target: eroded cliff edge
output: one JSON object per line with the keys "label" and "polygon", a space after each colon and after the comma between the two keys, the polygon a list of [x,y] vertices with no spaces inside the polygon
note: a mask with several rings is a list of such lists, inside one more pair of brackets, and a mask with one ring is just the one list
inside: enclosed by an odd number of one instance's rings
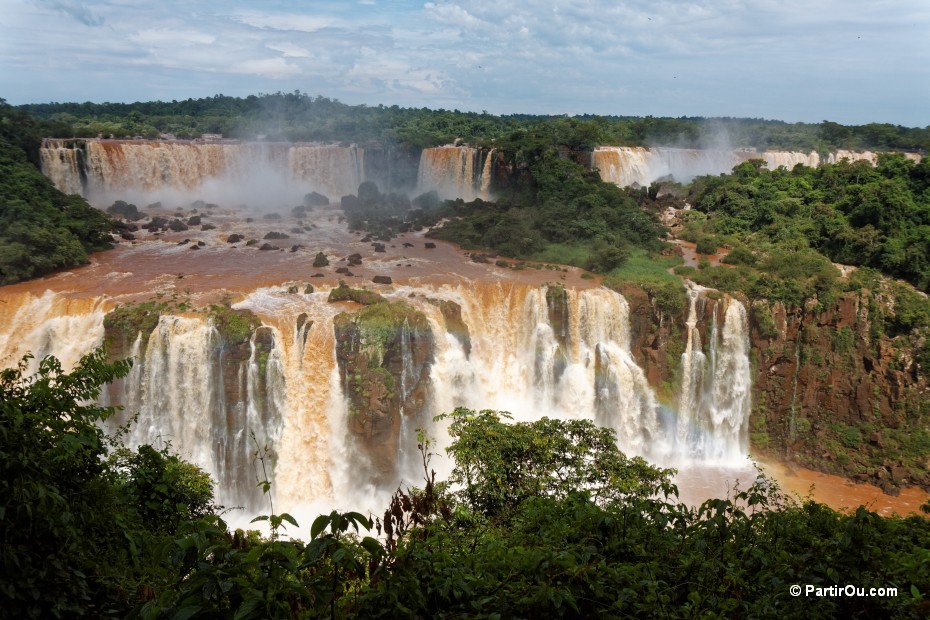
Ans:
{"label": "eroded cliff edge", "polygon": [[[865,289],[846,293],[825,304],[812,300],[800,308],[739,297],[750,311],[750,358],[753,374],[750,443],[753,454],[874,484],[893,494],[902,486],[930,487],[930,386],[921,356],[927,343],[901,320],[902,307],[895,308],[891,296]],[[680,384],[680,360],[685,340],[684,315],[660,310],[653,295],[631,285],[620,290],[630,304],[631,351],[663,399],[670,399],[675,386]],[[697,325],[705,344],[721,295],[710,290],[701,292]]]}

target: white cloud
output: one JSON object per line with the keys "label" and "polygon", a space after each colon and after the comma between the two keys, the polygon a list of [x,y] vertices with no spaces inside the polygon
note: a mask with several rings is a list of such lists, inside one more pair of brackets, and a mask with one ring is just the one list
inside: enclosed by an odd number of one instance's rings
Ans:
{"label": "white cloud", "polygon": [[285,58],[307,58],[311,57],[311,53],[306,49],[288,42],[283,42],[279,43],[267,43],[266,46],[269,49],[280,52],[284,55]]}
{"label": "white cloud", "polygon": [[258,28],[285,31],[299,31],[311,33],[325,28],[336,27],[343,25],[342,21],[333,17],[292,13],[282,14],[273,14],[248,12],[236,14],[236,18],[244,24]]}
{"label": "white cloud", "polygon": [[143,29],[130,37],[130,39],[144,45],[166,47],[200,45],[210,45],[216,41],[216,36],[208,33],[191,30],[181,30],[165,28]]}
{"label": "white cloud", "polygon": [[[896,0],[583,0],[523,0],[520,4],[493,0],[435,0],[423,3],[324,0],[286,5],[206,0],[199,2],[124,0],[0,0],[0,90],[15,102],[75,99],[68,89],[79,81],[84,98],[110,100],[118,90],[144,100],[153,82],[147,77],[160,71],[162,88],[198,96],[203,88],[248,94],[289,79],[293,88],[320,88],[319,93],[349,101],[514,112],[589,112],[622,114],[687,115],[741,114],[798,120],[879,120],[922,125],[930,123],[924,103],[930,96],[930,3],[912,3],[905,12]],[[75,30],[75,21],[94,27]]]}
{"label": "white cloud", "polygon": [[250,74],[277,79],[281,79],[299,74],[301,71],[299,67],[293,64],[288,63],[282,58],[267,58],[263,59],[258,59],[248,60],[237,63],[230,68],[231,72],[235,73]]}

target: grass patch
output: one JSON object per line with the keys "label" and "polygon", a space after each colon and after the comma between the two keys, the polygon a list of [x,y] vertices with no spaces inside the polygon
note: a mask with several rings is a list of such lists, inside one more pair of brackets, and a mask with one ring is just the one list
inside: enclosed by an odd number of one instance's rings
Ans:
{"label": "grass patch", "polygon": [[633,285],[643,289],[653,297],[661,311],[671,316],[683,314],[687,307],[687,295],[681,278],[667,270],[683,263],[680,257],[668,257],[652,254],[644,250],[636,248],[631,251],[629,259],[621,266],[613,270],[604,278],[603,285],[619,291],[625,285]]}
{"label": "grass patch", "polygon": [[576,266],[580,267],[586,264],[591,255],[591,245],[587,243],[582,244],[565,242],[567,243],[549,243],[541,250],[530,255],[530,259],[536,261]]}

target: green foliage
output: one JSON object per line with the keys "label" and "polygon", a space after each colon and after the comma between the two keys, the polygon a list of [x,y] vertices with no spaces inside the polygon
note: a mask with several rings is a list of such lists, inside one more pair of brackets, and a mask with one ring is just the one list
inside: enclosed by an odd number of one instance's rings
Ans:
{"label": "green foliage", "polygon": [[452,143],[456,139],[508,148],[516,162],[529,160],[543,148],[555,143],[577,152],[602,144],[641,146],[659,144],[700,148],[723,130],[734,145],[764,149],[801,150],[869,149],[874,150],[926,150],[930,141],[930,132],[925,128],[912,128],[876,123],[849,127],[827,121],[816,124],[740,118],[663,118],[659,117],[495,115],[452,110],[342,104],[334,99],[293,91],[238,98],[220,95],[172,102],[32,104],[20,107],[50,126],[43,135],[87,137],[155,137],[160,133],[170,133],[182,138],[197,138],[202,133],[216,133],[248,139],[263,134],[270,140],[340,142],[377,145],[396,144],[412,150]]}
{"label": "green foliage", "polygon": [[854,350],[855,346],[855,337],[853,331],[848,327],[844,326],[834,331],[832,340],[834,351],[840,354],[845,354]]}
{"label": "green foliage", "polygon": [[43,127],[21,112],[10,107],[0,100],[0,285],[40,276],[57,269],[86,263],[88,252],[109,248],[111,223],[107,216],[92,207],[80,196],[67,196],[59,191],[38,171],[38,151]]}
{"label": "green foliage", "polygon": [[330,303],[345,301],[352,301],[366,306],[380,303],[385,301],[381,295],[375,292],[362,289],[358,289],[352,288],[340,283],[341,285],[331,290],[328,299]]}
{"label": "green foliage", "polygon": [[214,510],[211,480],[203,471],[167,453],[144,445],[134,452],[119,448],[112,452],[100,425],[114,410],[94,404],[103,384],[129,374],[129,361],[107,363],[102,349],[84,356],[72,372],[66,374],[54,357],[41,360],[34,375],[28,375],[29,355],[16,368],[0,371],[0,540],[0,604],[7,615],[26,618],[124,616],[136,602],[135,597],[159,581],[162,570],[155,551],[166,536],[172,536],[192,520]]}
{"label": "green foliage", "polygon": [[632,251],[629,258],[622,266],[611,271],[603,281],[603,285],[622,293],[626,286],[633,285],[646,291],[660,312],[671,317],[680,317],[687,310],[687,296],[683,282],[678,275],[671,274],[667,271],[682,261],[679,257],[660,257],[638,249]]}
{"label": "green foliage", "polygon": [[610,243],[598,238],[593,244],[591,255],[585,264],[585,268],[590,271],[597,273],[607,273],[623,265],[629,258],[630,252],[625,243]]}
{"label": "green foliage", "polygon": [[173,534],[186,522],[202,518],[218,509],[213,503],[213,482],[210,476],[197,467],[170,453],[168,447],[158,450],[144,444],[135,451],[122,447],[116,449],[110,454],[108,464],[121,482],[123,494],[139,515],[142,525],[149,531],[164,534]]}
{"label": "green foliage", "polygon": [[447,451],[456,462],[449,482],[462,487],[458,497],[469,509],[491,519],[507,519],[530,497],[566,498],[572,493],[585,491],[594,502],[611,503],[631,496],[648,497],[660,491],[673,493],[669,477],[675,472],[652,467],[640,458],[627,459],[618,449],[613,431],[598,427],[588,420],[554,420],[547,418],[531,423],[507,423],[510,414],[488,410],[477,412],[459,407],[450,414],[436,419],[449,419],[448,433],[453,440]]}
{"label": "green foliage", "polygon": [[[930,164],[926,158],[918,165],[899,154],[880,155],[878,166],[874,168],[866,162],[827,164],[815,169],[799,166],[790,171],[782,169],[772,171],[747,163],[735,168],[733,174],[694,180],[689,198],[696,208],[709,216],[706,222],[693,225],[708,232],[733,236],[748,247],[728,261],[735,264],[755,265],[749,254],[770,254],[769,243],[788,252],[809,248],[837,262],[874,268],[892,276],[906,280],[923,290],[930,288],[930,226],[926,215],[930,212],[930,196],[927,181]],[[759,265],[760,270],[767,271],[770,265]]]}
{"label": "green foliage", "polygon": [[[17,617],[33,617],[97,615],[116,593],[107,591],[106,582],[118,576],[111,572],[110,562],[126,563],[126,542],[118,530],[111,527],[109,511],[119,500],[107,478],[103,457],[106,453],[105,438],[97,423],[112,415],[112,409],[82,404],[95,400],[103,383],[128,374],[129,363],[106,364],[100,351],[82,358],[73,373],[65,373],[55,358],[42,359],[34,376],[26,375],[29,355],[16,368],[0,371],[0,518],[3,522],[1,595],[4,612]],[[87,607],[93,595],[94,607]]]}
{"label": "green foliage", "polygon": [[753,323],[759,331],[759,335],[763,338],[769,339],[773,339],[777,337],[779,333],[778,328],[773,317],[772,310],[768,302],[760,300],[753,303],[751,308]]}
{"label": "green foliage", "polygon": [[698,237],[696,243],[696,252],[700,254],[716,254],[718,244],[715,237],[710,235],[703,235]]}
{"label": "green foliage", "polygon": [[325,267],[329,265],[329,261],[326,256],[323,252],[318,252],[315,257],[313,263],[313,267],[318,268]]}
{"label": "green foliage", "polygon": [[261,321],[254,313],[247,309],[233,309],[227,304],[213,304],[207,309],[207,314],[212,321],[214,326],[220,334],[225,344],[232,346],[246,342],[257,327],[261,326]]}

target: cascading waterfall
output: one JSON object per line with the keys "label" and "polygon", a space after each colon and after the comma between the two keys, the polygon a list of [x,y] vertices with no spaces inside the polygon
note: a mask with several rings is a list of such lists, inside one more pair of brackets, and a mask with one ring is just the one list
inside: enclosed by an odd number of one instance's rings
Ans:
{"label": "cascading waterfall", "polygon": [[443,199],[461,198],[468,201],[478,198],[489,199],[493,168],[494,148],[487,152],[477,148],[460,146],[447,146],[424,149],[421,155],[418,172],[417,187],[418,192],[436,191]]}
{"label": "cascading waterfall", "polygon": [[[339,146],[273,143],[215,143],[89,140],[81,141],[46,139],[40,152],[43,171],[58,188],[66,193],[77,193],[99,202],[115,199],[151,200],[189,197],[193,191],[201,198],[232,204],[251,202],[259,205],[271,195],[297,204],[307,191],[317,191],[337,202],[342,195],[354,194],[365,177],[363,149]],[[294,186],[289,193],[284,189]]]}
{"label": "cascading waterfall", "polygon": [[264,508],[258,483],[265,474],[256,468],[254,453],[268,448],[269,477],[274,472],[272,467],[280,437],[280,420],[286,408],[283,365],[280,348],[274,346],[267,352],[263,351],[255,334],[249,343],[250,355],[244,363],[227,368],[216,330],[208,320],[198,317],[163,315],[143,348],[140,335],[129,352],[135,363],[129,376],[107,392],[108,401],[123,408],[111,425],[130,423],[126,442],[132,446],[147,444],[159,447],[169,444],[174,452],[204,468],[217,482],[217,501],[227,507],[245,507],[248,512]]}
{"label": "cascading waterfall", "polygon": [[[443,424],[433,424],[432,417],[459,406],[508,410],[518,422],[546,417],[590,419],[615,430],[622,450],[668,465],[740,462],[746,454],[750,383],[747,314],[738,300],[715,301],[709,320],[707,350],[701,347],[699,328],[706,302],[700,290],[692,289],[677,419],[671,423],[663,417],[656,394],[632,355],[628,303],[621,295],[606,289],[577,290],[494,283],[421,287],[399,286],[387,298],[407,301],[426,316],[435,336],[426,408],[420,417],[403,416],[396,479],[416,484],[422,475],[414,432],[424,427],[437,442],[437,455],[448,441]],[[308,516],[332,508],[380,507],[395,485],[376,486],[367,478],[366,455],[348,432],[348,405],[339,380],[333,319],[346,307],[327,303],[327,290],[302,295],[261,288],[234,306],[253,310],[265,323],[238,349],[227,347],[209,319],[199,315],[163,315],[148,339],[138,336],[127,348],[135,363],[130,375],[107,390],[106,401],[124,408],[113,424],[123,424],[135,415],[127,437],[130,445],[171,443],[171,449],[207,470],[216,479],[220,504],[245,507],[247,514],[270,509],[256,482],[268,475],[276,509]],[[0,346],[4,366],[11,366],[26,349],[67,358],[66,367],[103,340],[104,299],[71,301],[65,294],[47,293],[41,296],[24,295],[5,307]],[[470,349],[448,324],[435,301],[457,303],[470,335]],[[404,367],[398,387],[405,396],[416,381],[408,334],[399,334]],[[256,469],[255,451],[267,446],[266,475]],[[452,465],[440,456],[433,464],[442,476]]]}
{"label": "cascading waterfall", "polygon": [[751,370],[748,357],[748,318],[744,307],[739,301],[731,298],[726,300],[722,327],[718,327],[718,304],[714,305],[709,323],[708,345],[706,353],[702,347],[700,331],[697,326],[705,309],[706,301],[699,286],[692,285],[689,289],[689,311],[687,321],[687,343],[681,361],[682,384],[680,388],[673,460],[678,462],[735,463],[748,453],[747,429],[751,395]]}
{"label": "cascading waterfall", "polygon": [[27,352],[35,356],[26,369],[30,373],[35,371],[40,360],[47,355],[56,355],[65,371],[75,367],[80,357],[102,343],[104,335],[103,323],[106,307],[102,300],[85,298],[77,299],[59,295],[49,290],[38,296],[26,294],[4,299],[0,306],[0,368],[15,367]]}
{"label": "cascading waterfall", "polygon": [[[365,167],[365,150],[354,146],[271,143],[219,143],[128,140],[79,140],[45,139],[40,152],[43,173],[63,192],[80,194],[102,205],[115,198],[144,201],[189,197],[195,191],[203,199],[230,204],[263,204],[273,197],[296,205],[307,191],[318,191],[336,202],[342,196],[356,193],[359,184],[368,179]],[[751,149],[692,149],[601,146],[592,152],[592,166],[600,171],[602,179],[620,186],[645,185],[668,175],[683,183],[699,175],[727,173],[736,165],[751,158],[762,158],[770,169],[801,164],[813,167],[842,160],[877,162],[878,153],[840,150],[821,158],[816,152],[758,151]],[[422,150],[417,173],[417,192],[437,191],[443,198],[490,199],[496,151],[462,146],[447,146]],[[919,154],[905,153],[906,157],[919,162]]]}
{"label": "cascading waterfall", "polygon": [[[846,158],[850,162],[865,161],[876,165],[878,154],[868,151],[860,152],[841,150],[829,154],[823,160],[817,152],[764,151],[760,152],[753,149],[686,149],[663,147],[650,148],[601,146],[595,148],[592,154],[592,167],[598,170],[602,179],[620,186],[647,186],[658,179],[670,176],[680,182],[688,182],[697,176],[729,173],[736,165],[754,158],[763,159],[770,170],[783,166],[790,169],[799,164],[814,168],[824,163],[836,163]],[[904,153],[905,157],[916,161],[920,161],[920,154]]]}

